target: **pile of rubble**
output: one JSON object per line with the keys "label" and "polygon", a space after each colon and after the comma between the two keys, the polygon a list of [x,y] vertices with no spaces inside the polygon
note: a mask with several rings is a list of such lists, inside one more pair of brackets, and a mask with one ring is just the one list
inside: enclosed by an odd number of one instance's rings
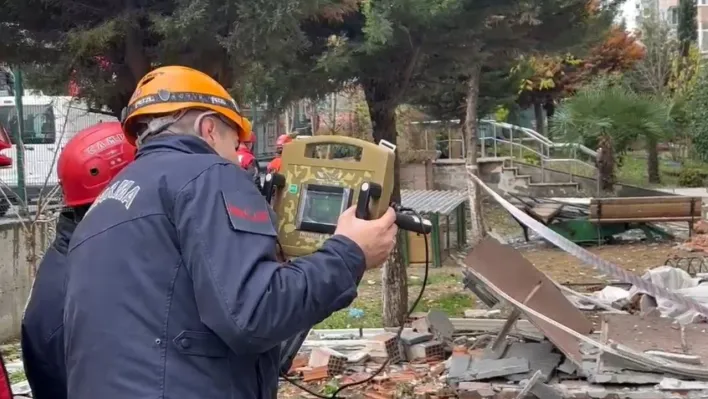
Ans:
{"label": "pile of rubble", "polygon": [[[579,346],[580,364],[564,355],[529,320],[519,319],[504,335],[507,319],[449,319],[439,310],[426,314],[418,314],[397,340],[395,332],[378,329],[313,331],[292,366],[290,376],[321,392],[327,392],[327,387],[336,387],[370,378],[387,359],[391,359],[382,373],[358,387],[342,392],[353,397],[376,399],[409,398],[538,398],[542,399],[579,398],[634,398],[638,399],[683,398],[708,398],[708,383],[683,376],[647,370],[645,366],[631,363],[588,345]],[[708,325],[696,324],[682,329],[666,319],[649,319],[627,314],[603,314],[600,333],[590,334],[593,339],[605,338],[607,342],[619,342],[637,351],[642,351],[658,359],[684,363],[689,368],[698,367],[708,360]],[[300,395],[295,387],[290,392]]]}
{"label": "pile of rubble", "polygon": [[[513,249],[489,238],[474,248],[465,260],[465,286],[490,308],[498,309],[502,305],[512,305],[505,319],[480,318],[486,311],[469,312],[474,318],[449,319],[443,312],[435,311],[414,316],[398,338],[395,330],[321,330],[312,332],[291,370],[291,376],[318,387],[323,393],[352,382],[367,380],[347,396],[374,399],[397,398],[464,398],[617,399],[708,398],[708,324],[699,323],[681,324],[656,312],[632,314],[604,305],[602,301],[575,293],[567,296],[557,285]],[[585,299],[601,306],[605,311],[586,314],[581,311]],[[387,365],[382,373],[370,378],[387,360]]]}
{"label": "pile of rubble", "polygon": [[690,252],[708,252],[708,221],[701,220],[692,225],[692,233],[688,241],[679,245],[678,249],[684,250]]}

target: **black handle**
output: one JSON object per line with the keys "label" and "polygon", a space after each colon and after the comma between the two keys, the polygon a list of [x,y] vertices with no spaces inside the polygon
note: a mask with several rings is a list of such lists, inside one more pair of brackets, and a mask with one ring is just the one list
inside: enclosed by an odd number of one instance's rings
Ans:
{"label": "black handle", "polygon": [[281,190],[285,185],[285,177],[278,173],[272,172],[267,174],[266,174],[263,185],[262,190],[262,194],[265,198],[267,203],[270,204],[276,188]]}
{"label": "black handle", "polygon": [[413,215],[402,213],[396,212],[396,224],[400,229],[408,231],[415,232],[421,234],[429,234],[432,230],[432,224],[429,220]]}
{"label": "black handle", "polygon": [[357,218],[365,220],[370,220],[371,217],[370,212],[370,204],[373,199],[377,200],[380,199],[382,192],[382,188],[378,183],[365,182],[360,187],[355,213]]}

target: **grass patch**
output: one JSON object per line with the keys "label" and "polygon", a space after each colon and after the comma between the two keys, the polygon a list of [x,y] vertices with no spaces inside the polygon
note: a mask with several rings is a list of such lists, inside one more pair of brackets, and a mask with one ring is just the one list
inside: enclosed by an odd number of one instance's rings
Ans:
{"label": "grass patch", "polygon": [[20,371],[12,373],[9,376],[10,384],[15,384],[26,380],[27,379],[24,372]]}
{"label": "grass patch", "polygon": [[[475,308],[476,299],[472,294],[463,290],[460,273],[452,268],[445,268],[441,269],[431,269],[424,295],[415,311],[425,311],[436,309],[444,311],[451,317],[462,317],[465,309]],[[372,274],[367,273],[362,282],[358,297],[349,308],[338,311],[314,327],[318,329],[373,328],[379,328],[383,325],[382,318],[382,293],[379,279],[374,279]],[[416,298],[421,288],[424,270],[409,268],[408,290],[409,296],[409,307]],[[359,308],[365,313],[360,319],[354,319],[348,315],[351,308]],[[375,271],[379,276],[381,271]]]}
{"label": "grass patch", "polygon": [[[619,182],[639,186],[645,186],[649,185],[647,167],[648,161],[646,153],[638,152],[626,154],[623,158],[622,165],[617,172],[617,177]],[[665,156],[660,158],[659,165],[661,185],[650,185],[657,187],[665,186],[674,187],[679,187],[679,175],[682,169],[695,169],[708,174],[708,164],[688,159],[684,160],[679,164],[672,162]]]}
{"label": "grass patch", "polygon": [[[690,160],[683,160],[680,165],[670,161],[665,155],[659,160],[659,165],[661,184],[657,185],[648,183],[648,160],[645,152],[633,152],[624,155],[621,166],[617,171],[617,178],[618,182],[631,185],[643,187],[647,186],[652,187],[680,187],[679,180],[679,175],[682,169],[695,169],[708,174],[708,164],[701,162]],[[585,177],[596,178],[596,173],[595,169],[585,168],[588,170],[583,170],[583,166],[576,163],[554,162],[547,162],[546,168]]]}

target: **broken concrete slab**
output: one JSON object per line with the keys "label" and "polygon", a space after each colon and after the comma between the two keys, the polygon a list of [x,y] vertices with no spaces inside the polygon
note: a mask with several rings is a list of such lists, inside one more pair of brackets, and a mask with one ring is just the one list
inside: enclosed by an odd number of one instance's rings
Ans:
{"label": "broken concrete slab", "polygon": [[[458,385],[458,391],[460,391],[460,398],[481,398],[491,398],[497,394],[490,383],[476,382],[460,382]],[[477,394],[474,396],[471,394]]]}
{"label": "broken concrete slab", "polygon": [[500,315],[502,310],[496,309],[468,309],[464,311],[464,318],[487,318]]}
{"label": "broken concrete slab", "polygon": [[452,341],[455,328],[446,313],[438,310],[431,310],[426,317],[429,330],[435,337],[437,339],[446,343]]}
{"label": "broken concrete slab", "polygon": [[[528,360],[530,365],[531,370],[536,370],[541,372],[540,382],[546,382],[551,376],[556,368],[560,363],[563,357],[559,354],[553,352],[554,347],[550,342],[546,341],[541,343],[514,343],[506,350],[505,358],[523,358]],[[506,377],[511,381],[519,381],[530,378],[534,372],[531,371],[525,374],[519,374]]]}
{"label": "broken concrete slab", "polygon": [[448,379],[454,380],[458,380],[464,377],[470,365],[472,359],[470,355],[466,354],[453,354],[448,360],[449,365],[448,370]]}
{"label": "broken concrete slab", "polygon": [[557,370],[569,376],[572,376],[576,374],[578,370],[576,365],[571,361],[569,359],[565,358],[563,362],[557,367]]}
{"label": "broken concrete slab", "polygon": [[496,360],[488,359],[481,359],[472,361],[463,379],[467,381],[482,380],[522,373],[527,373],[530,369],[528,359],[518,358],[505,358]]}
{"label": "broken concrete slab", "polygon": [[663,390],[677,391],[696,390],[701,390],[708,391],[708,382],[696,381],[685,381],[673,378],[665,378],[660,381],[657,387],[658,389]]}
{"label": "broken concrete slab", "polygon": [[653,318],[647,319],[634,315],[605,314],[602,321],[608,325],[608,340],[621,343],[627,347],[640,352],[657,351],[697,356],[708,362],[708,328],[701,324],[692,324],[682,327],[668,318]]}
{"label": "broken concrete slab", "polygon": [[347,359],[348,363],[353,364],[361,364],[367,361],[370,357],[368,351],[364,350],[356,352],[355,352],[351,354],[347,355]]}

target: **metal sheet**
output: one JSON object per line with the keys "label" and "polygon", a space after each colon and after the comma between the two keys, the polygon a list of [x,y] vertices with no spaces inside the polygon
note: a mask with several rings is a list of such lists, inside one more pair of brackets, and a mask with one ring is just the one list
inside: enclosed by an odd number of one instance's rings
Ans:
{"label": "metal sheet", "polygon": [[[536,286],[540,284],[540,288],[524,303],[530,308],[542,313],[553,320],[570,328],[581,334],[588,334],[592,332],[593,325],[563,294],[548,277],[537,269],[515,249],[501,244],[491,237],[487,237],[474,248],[465,259],[465,264],[475,272],[484,276],[492,284],[516,300],[523,303]],[[582,359],[577,339],[560,329],[531,315],[527,315],[528,319],[542,331],[547,338],[577,364],[581,363]]]}
{"label": "metal sheet", "polygon": [[442,215],[447,215],[453,212],[459,206],[469,199],[466,191],[452,191],[430,190],[401,190],[401,200],[402,206],[413,209],[420,213],[436,213]]}
{"label": "metal sheet", "polygon": [[[643,352],[652,350],[673,353],[698,356],[702,359],[704,364],[708,362],[708,327],[704,324],[691,324],[684,326],[684,339],[682,340],[681,327],[670,319],[657,317],[643,318],[637,315],[603,315],[603,321],[608,327],[608,340],[618,342],[634,350]],[[683,351],[686,346],[687,352]]]}

